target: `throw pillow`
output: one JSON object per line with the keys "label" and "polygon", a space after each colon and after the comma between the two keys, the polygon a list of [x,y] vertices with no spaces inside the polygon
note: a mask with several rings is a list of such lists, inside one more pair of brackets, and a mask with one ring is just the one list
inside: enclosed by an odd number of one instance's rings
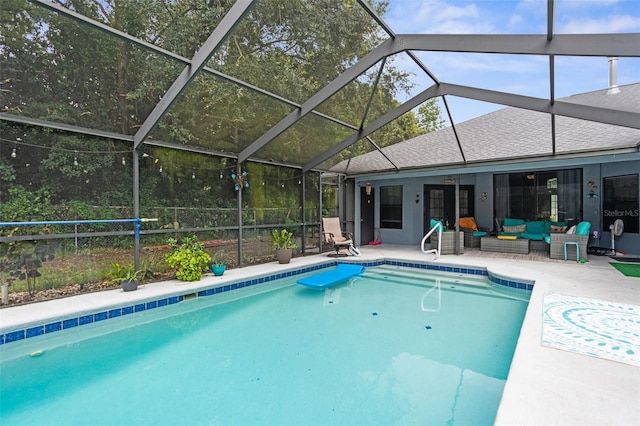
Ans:
{"label": "throw pillow", "polygon": [[474,218],[472,217],[461,217],[460,220],[459,226],[462,228],[468,228],[473,230],[474,231],[478,231],[477,225]]}
{"label": "throw pillow", "polygon": [[523,225],[509,226],[503,226],[503,228],[504,232],[512,234],[522,233],[526,231],[526,225],[522,224]]}
{"label": "throw pillow", "polygon": [[585,221],[578,223],[575,233],[577,235],[584,236],[589,234],[590,226],[591,226],[590,222]]}
{"label": "throw pillow", "polygon": [[564,232],[567,230],[567,226],[559,226],[551,225],[550,228],[550,232]]}
{"label": "throw pillow", "polygon": [[576,225],[574,225],[568,229],[566,233],[567,234],[575,234],[576,229]]}
{"label": "throw pillow", "polygon": [[524,225],[525,223],[526,222],[522,219],[506,218],[505,218],[503,222],[503,226],[511,226]]}

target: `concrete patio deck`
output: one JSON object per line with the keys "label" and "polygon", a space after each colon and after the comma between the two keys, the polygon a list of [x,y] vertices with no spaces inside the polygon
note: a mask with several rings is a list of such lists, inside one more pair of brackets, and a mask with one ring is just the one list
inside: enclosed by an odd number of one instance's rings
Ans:
{"label": "concrete patio deck", "polygon": [[[612,260],[605,256],[589,256],[589,262],[582,264],[571,261],[545,261],[543,256],[533,254],[528,257],[506,258],[466,249],[463,255],[444,255],[434,261],[434,254],[423,254],[418,247],[383,244],[359,247],[362,256],[346,258],[352,260],[397,259],[407,261],[432,261],[436,263],[485,267],[493,272],[511,277],[536,280],[524,321],[496,420],[496,425],[640,425],[640,367],[541,346],[544,293],[554,293],[636,305],[640,305],[640,279],[625,277],[608,263]],[[184,283],[172,281],[143,286],[137,291],[127,293],[117,290],[82,295],[37,304],[0,309],[0,326],[6,330],[22,324],[36,322],[71,312],[95,309],[119,303],[123,304],[173,293],[184,288]],[[292,259],[290,265],[281,265],[276,262],[248,267],[228,270],[223,277],[205,276],[201,282],[188,284],[195,289],[260,274],[282,272],[284,268],[298,268],[329,260],[326,253]]]}

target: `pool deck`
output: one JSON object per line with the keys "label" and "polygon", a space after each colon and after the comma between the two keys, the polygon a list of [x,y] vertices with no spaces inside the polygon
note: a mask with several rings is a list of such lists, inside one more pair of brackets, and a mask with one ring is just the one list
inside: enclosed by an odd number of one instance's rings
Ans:
{"label": "pool deck", "polygon": [[[445,255],[434,261],[434,254],[423,254],[418,247],[382,244],[377,246],[360,246],[361,256],[344,258],[350,261],[371,261],[379,259],[392,259],[404,261],[428,261],[436,263],[484,267],[498,274],[521,279],[533,279],[535,283],[495,423],[501,425],[640,425],[640,367],[574,353],[542,346],[543,299],[546,292],[635,305],[640,305],[640,278],[627,278],[608,264],[612,260],[605,256],[589,256],[589,263],[563,262],[547,262],[479,256],[467,251],[463,256]],[[181,291],[195,290],[262,274],[279,273],[286,269],[298,268],[333,260],[324,254],[293,258],[289,265],[281,265],[276,262],[229,270],[221,278],[209,274],[197,283],[186,283],[172,280],[143,286],[133,293],[116,290],[87,294],[40,303],[0,309],[0,326],[5,330],[29,323],[36,323],[74,312],[90,312],[113,306],[161,297]]]}

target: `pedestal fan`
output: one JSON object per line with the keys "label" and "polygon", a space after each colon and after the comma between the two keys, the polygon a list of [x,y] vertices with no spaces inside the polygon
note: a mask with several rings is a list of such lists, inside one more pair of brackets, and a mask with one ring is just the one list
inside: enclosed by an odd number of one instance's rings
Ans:
{"label": "pedestal fan", "polygon": [[624,228],[624,223],[621,219],[617,219],[612,225],[610,225],[609,229],[611,233],[611,250],[613,255],[616,255],[615,244],[615,237],[618,237],[622,235]]}

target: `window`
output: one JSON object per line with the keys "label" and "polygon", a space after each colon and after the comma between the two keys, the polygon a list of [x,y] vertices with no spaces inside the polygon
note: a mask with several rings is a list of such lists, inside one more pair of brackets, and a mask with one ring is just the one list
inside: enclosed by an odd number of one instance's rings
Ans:
{"label": "window", "polygon": [[429,213],[428,217],[434,219],[440,220],[444,220],[445,216],[445,205],[444,200],[445,198],[443,189],[431,189],[429,193],[430,193],[429,202]]}
{"label": "window", "polygon": [[582,218],[583,209],[582,198],[582,169],[567,169],[564,170],[515,173],[494,175],[494,209],[497,221],[501,221],[506,217],[522,219],[529,221],[536,220],[565,221],[571,224],[577,224]]}
{"label": "window", "polygon": [[402,186],[398,185],[399,186],[384,186],[380,187],[380,195],[381,199],[380,206],[380,224],[381,228],[398,229],[402,229]]}
{"label": "window", "polygon": [[624,222],[624,232],[639,233],[640,208],[639,201],[639,179],[637,174],[612,177],[603,178],[603,230],[608,231],[610,226],[619,218]]}

